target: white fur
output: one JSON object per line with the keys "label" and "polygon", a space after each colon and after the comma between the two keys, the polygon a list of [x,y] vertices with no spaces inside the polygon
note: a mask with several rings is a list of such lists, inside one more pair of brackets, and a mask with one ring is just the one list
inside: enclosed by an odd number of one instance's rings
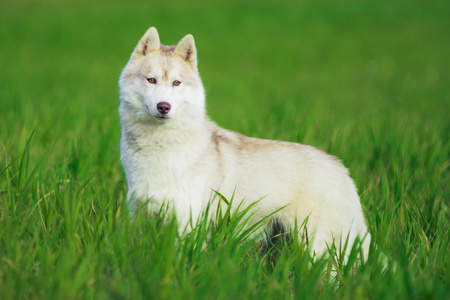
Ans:
{"label": "white fur", "polygon": [[[196,49],[192,35],[185,36],[176,47],[161,46],[156,29],[152,27],[146,32],[133,53],[120,78],[120,116],[122,128],[121,147],[121,159],[126,173],[131,216],[135,214],[138,202],[149,200],[149,210],[158,210],[165,201],[171,204],[179,220],[181,228],[185,227],[191,216],[195,221],[212,198],[213,190],[219,191],[226,197],[230,198],[235,193],[236,204],[244,199],[244,206],[262,198],[253,217],[254,222],[284,206],[275,216],[291,229],[296,219],[300,226],[307,217],[307,230],[313,241],[312,248],[315,252],[324,253],[333,242],[344,244],[348,235],[351,246],[357,236],[364,240],[363,249],[367,256],[370,239],[355,186],[346,169],[338,159],[310,146],[300,144],[251,138],[218,127],[206,117],[204,90],[197,70]],[[156,106],[160,102],[168,102],[172,107],[163,120]],[[156,78],[156,84],[147,82],[147,78]],[[173,85],[176,80],[182,83],[177,86]]]}

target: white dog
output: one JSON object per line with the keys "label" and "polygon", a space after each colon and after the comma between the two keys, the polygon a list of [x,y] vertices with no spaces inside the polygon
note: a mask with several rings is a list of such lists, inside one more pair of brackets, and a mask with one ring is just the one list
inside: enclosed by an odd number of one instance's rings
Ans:
{"label": "white dog", "polygon": [[363,253],[368,254],[370,240],[357,192],[347,170],[338,159],[310,146],[293,143],[252,138],[220,128],[207,117],[205,110],[205,93],[197,68],[197,53],[193,36],[188,34],[175,46],[161,46],[157,30],[151,27],[139,42],[120,77],[120,117],[122,129],[121,142],[121,159],[127,177],[130,214],[134,215],[140,202],[149,200],[149,211],[158,211],[163,203],[168,204],[176,214],[181,228],[185,228],[191,217],[194,223],[214,197],[213,191],[218,191],[227,198],[234,195],[236,207],[242,199],[244,208],[260,198],[251,221],[256,222],[275,211],[279,210],[274,216],[276,223],[290,229],[295,228],[295,221],[300,228],[307,217],[306,227],[313,252],[324,253],[331,244],[344,245],[347,238],[350,247],[358,236],[362,241]]}

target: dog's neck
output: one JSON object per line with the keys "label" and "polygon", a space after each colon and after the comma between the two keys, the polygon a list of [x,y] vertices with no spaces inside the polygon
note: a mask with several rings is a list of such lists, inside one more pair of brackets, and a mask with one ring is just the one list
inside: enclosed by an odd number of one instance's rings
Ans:
{"label": "dog's neck", "polygon": [[[161,122],[156,125],[151,122],[137,122],[124,125],[122,119],[121,155],[121,159],[127,174],[127,179],[129,183],[129,188],[134,189],[135,186],[139,186],[139,181],[141,177],[145,179],[142,186],[147,187],[148,183],[148,177],[141,175],[156,176],[162,180],[181,178],[185,172],[198,163],[203,157],[211,142],[211,137],[212,131],[207,123],[210,122],[205,114],[204,116],[185,126],[177,126],[170,122]],[[145,188],[141,193],[145,194]],[[154,181],[159,179],[152,178]]]}
{"label": "dog's neck", "polygon": [[202,148],[201,147],[212,133],[205,128],[209,128],[206,123],[210,122],[206,115],[202,115],[197,118],[188,122],[184,122],[177,120],[163,120],[152,119],[143,121],[141,120],[122,120],[122,138],[128,147],[136,151],[142,150],[147,152],[152,150],[159,151],[166,149],[176,148],[181,145],[190,145]]}

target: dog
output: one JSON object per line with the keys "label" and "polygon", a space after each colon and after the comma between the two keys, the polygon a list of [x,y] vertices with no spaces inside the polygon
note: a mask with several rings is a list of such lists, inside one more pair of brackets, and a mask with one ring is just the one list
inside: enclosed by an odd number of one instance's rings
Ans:
{"label": "dog", "polygon": [[168,205],[175,214],[181,228],[186,228],[195,223],[208,205],[219,202],[213,194],[217,191],[226,198],[235,197],[234,210],[242,202],[241,209],[259,200],[250,220],[250,225],[275,212],[273,224],[281,225],[288,230],[305,226],[309,237],[311,251],[315,254],[326,254],[331,245],[352,245],[357,240],[362,241],[361,246],[364,256],[369,253],[370,239],[360,201],[353,181],[339,159],[313,147],[302,144],[253,138],[220,128],[208,118],[205,108],[205,93],[197,66],[197,51],[193,36],[189,34],[183,37],[176,46],[161,45],[157,30],[151,26],[140,40],[121,74],[119,81],[120,90],[121,160],[125,171],[128,188],[127,196],[131,219],[135,214],[140,203],[147,202],[149,212],[157,212],[164,205]]}

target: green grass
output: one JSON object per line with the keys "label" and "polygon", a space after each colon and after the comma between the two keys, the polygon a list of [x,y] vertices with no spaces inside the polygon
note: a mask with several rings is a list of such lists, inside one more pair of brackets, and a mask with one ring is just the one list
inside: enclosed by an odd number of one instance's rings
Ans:
{"label": "green grass", "polygon": [[[261,299],[450,299],[450,175],[450,34],[449,1],[443,1],[252,1],[159,1],[157,5],[149,1],[60,1],[2,0],[0,7],[0,299],[123,299],[159,298],[178,299]],[[339,284],[330,277],[327,271],[334,263],[332,259],[311,261],[303,246],[293,243],[264,255],[254,242],[245,243],[235,220],[246,216],[229,215],[216,223],[203,222],[192,234],[179,237],[176,224],[169,215],[161,221],[142,214],[135,224],[130,225],[125,200],[126,184],[119,158],[118,77],[140,37],[149,26],[157,26],[163,43],[174,44],[188,32],[194,35],[199,53],[199,68],[207,93],[207,105],[210,116],[221,126],[253,136],[312,144],[341,158],[349,169],[357,185],[375,247],[366,263],[337,264]]]}

